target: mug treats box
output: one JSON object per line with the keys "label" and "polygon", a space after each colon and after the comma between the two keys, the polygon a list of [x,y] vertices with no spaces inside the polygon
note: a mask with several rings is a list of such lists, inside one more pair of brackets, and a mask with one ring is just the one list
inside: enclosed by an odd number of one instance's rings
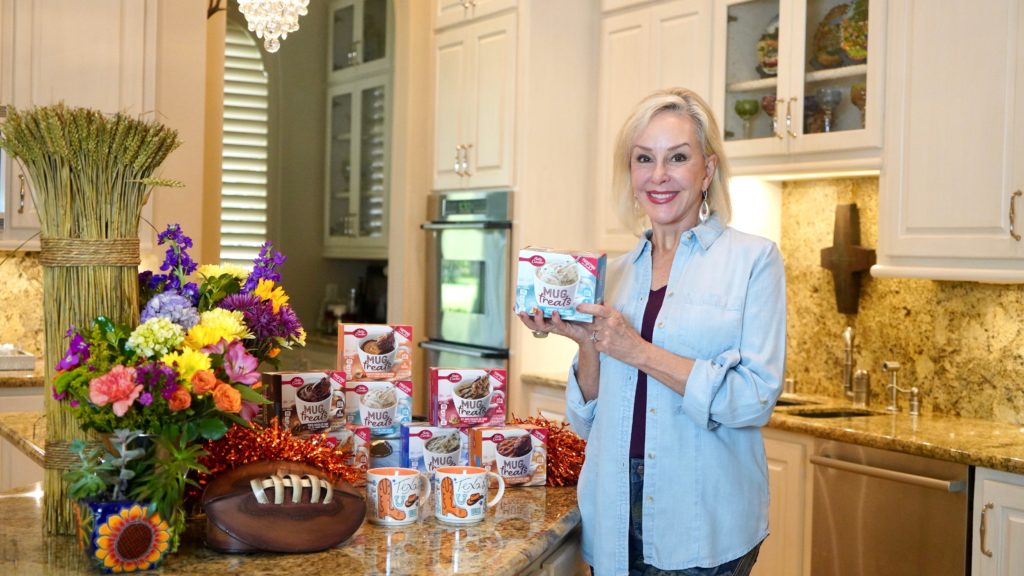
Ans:
{"label": "mug treats box", "polygon": [[483,425],[498,426],[505,424],[507,407],[506,396],[506,371],[502,369],[448,369],[431,367],[430,372],[430,395],[428,407],[428,416],[431,423],[437,426],[458,427]]}
{"label": "mug treats box", "polygon": [[344,371],[347,380],[410,380],[412,373],[412,327],[407,325],[363,324],[346,324],[338,323],[338,369]]}
{"label": "mug treats box", "polygon": [[401,423],[411,421],[413,384],[411,381],[372,381],[348,382],[345,387],[345,415],[347,422],[367,426],[371,429],[371,435],[375,437],[398,437]]}
{"label": "mug treats box", "polygon": [[[479,466],[502,476],[506,486],[542,486],[546,484],[547,455],[547,428],[538,425],[522,424],[497,427],[479,427],[471,429],[470,460],[472,465]],[[496,482],[491,486],[497,488]]]}
{"label": "mug treats box", "polygon": [[344,463],[363,472],[353,484],[359,487],[365,485],[365,473],[369,466],[370,458],[371,435],[369,427],[351,424],[346,424],[343,428],[328,433],[326,440],[335,447],[335,450],[345,454]]}
{"label": "mug treats box", "polygon": [[271,418],[276,418],[281,428],[288,430],[295,436],[304,438],[324,433],[330,434],[343,429],[346,423],[345,410],[346,403],[344,394],[345,378],[343,372],[332,370],[312,372],[267,372],[262,374],[262,382],[266,390],[267,397],[272,403],[263,406],[260,422],[269,426]]}
{"label": "mug treats box", "polygon": [[413,468],[429,474],[434,469],[441,466],[469,465],[470,428],[447,428],[435,426],[422,422],[402,423],[401,437],[402,441],[402,467]]}
{"label": "mug treats box", "polygon": [[519,251],[514,312],[532,314],[535,309],[540,309],[545,317],[549,319],[556,310],[563,320],[589,322],[593,320],[592,315],[578,312],[575,307],[579,304],[603,303],[604,282],[606,266],[606,255],[602,253],[575,252],[533,247],[527,247]]}

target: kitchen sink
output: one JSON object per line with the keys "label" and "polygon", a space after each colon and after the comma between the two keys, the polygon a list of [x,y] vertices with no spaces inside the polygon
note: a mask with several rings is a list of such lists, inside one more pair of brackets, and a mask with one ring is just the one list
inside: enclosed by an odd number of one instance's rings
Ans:
{"label": "kitchen sink", "polygon": [[851,408],[808,408],[787,411],[786,414],[807,418],[818,418],[822,419],[829,418],[840,418],[870,416],[878,415],[879,413],[867,409]]}
{"label": "kitchen sink", "polygon": [[812,404],[816,404],[817,402],[810,400],[794,398],[789,398],[781,397],[776,401],[776,406],[802,406]]}

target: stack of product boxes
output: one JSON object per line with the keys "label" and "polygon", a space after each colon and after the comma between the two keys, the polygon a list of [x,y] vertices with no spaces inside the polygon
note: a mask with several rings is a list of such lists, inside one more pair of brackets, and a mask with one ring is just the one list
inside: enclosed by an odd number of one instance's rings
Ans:
{"label": "stack of product boxes", "polygon": [[267,372],[262,375],[262,382],[272,403],[263,409],[261,419],[263,425],[271,425],[271,418],[276,418],[279,425],[296,437],[307,438],[326,435],[326,440],[338,450],[350,454],[346,463],[364,471],[368,468],[371,438],[369,427],[348,423],[345,414],[346,403],[344,394],[345,376],[343,372],[330,370],[311,372]]}
{"label": "stack of product boxes", "polygon": [[400,466],[401,462],[401,424],[411,422],[413,384],[411,379],[412,371],[412,327],[406,325],[338,324],[338,366],[346,374],[346,383],[343,388],[345,399],[345,418],[350,424],[368,427],[371,440],[369,454],[370,467]]}

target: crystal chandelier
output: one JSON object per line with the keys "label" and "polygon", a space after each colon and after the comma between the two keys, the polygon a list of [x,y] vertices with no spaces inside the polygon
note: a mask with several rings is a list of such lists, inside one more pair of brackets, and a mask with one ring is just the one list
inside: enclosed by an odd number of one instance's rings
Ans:
{"label": "crystal chandelier", "polygon": [[280,41],[286,38],[288,34],[299,29],[298,21],[299,17],[307,14],[308,0],[238,0],[240,12],[244,15],[250,31],[254,31],[258,37],[264,39],[264,46],[267,52],[274,53],[280,48]]}

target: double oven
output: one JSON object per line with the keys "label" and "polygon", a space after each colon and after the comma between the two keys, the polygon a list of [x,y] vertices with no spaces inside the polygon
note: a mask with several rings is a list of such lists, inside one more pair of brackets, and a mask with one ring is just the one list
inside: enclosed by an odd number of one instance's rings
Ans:
{"label": "double oven", "polygon": [[508,361],[509,325],[511,314],[511,190],[502,189],[442,192],[432,195],[429,210],[430,220],[422,225],[428,236],[427,338],[419,345],[426,351],[426,365],[453,368],[507,368]]}

